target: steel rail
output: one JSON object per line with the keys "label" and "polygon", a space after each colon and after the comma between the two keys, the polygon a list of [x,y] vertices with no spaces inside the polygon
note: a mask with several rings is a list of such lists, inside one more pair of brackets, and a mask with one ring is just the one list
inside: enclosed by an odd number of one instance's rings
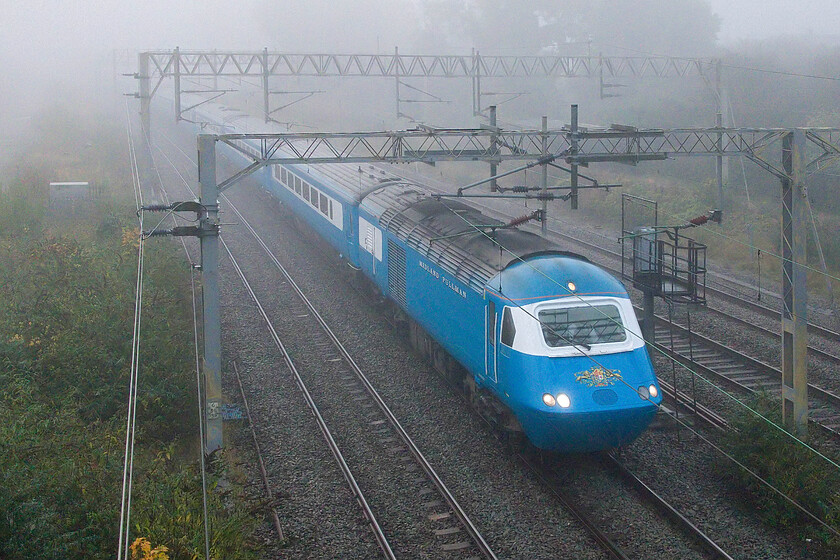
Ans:
{"label": "steel rail", "polygon": [[273,504],[274,496],[268,478],[267,472],[254,426],[250,409],[236,361],[232,363],[237,383],[245,410],[254,446],[257,456],[260,473],[270,505],[273,524],[281,543],[286,540],[285,538],[276,509]]}
{"label": "steel rail", "polygon": [[[781,371],[776,368],[717,341],[696,333],[677,323],[669,323],[663,318],[657,317],[661,324],[671,326],[679,333],[692,338],[707,347],[729,356],[750,366],[759,371],[766,373],[768,377],[777,380],[781,380]],[[824,400],[840,408],[840,396],[812,384],[808,384],[809,396]],[[657,345],[666,351],[671,351],[665,345]],[[739,384],[739,387],[749,389],[748,387]]]}
{"label": "steel rail", "polygon": [[538,479],[542,484],[578,522],[582,524],[596,542],[616,560],[629,560],[631,557],[601,529],[591,516],[584,511],[583,507],[579,506],[546,477],[542,469],[535,465],[522,453],[517,453],[517,457]]}
{"label": "steel rail", "polygon": [[303,380],[293,360],[276,331],[260,301],[247,279],[224,239],[220,238],[221,243],[227,254],[237,274],[256,305],[267,327],[276,346],[281,353],[286,364],[292,373],[299,388],[303,394],[307,405],[315,418],[317,424],[327,443],[329,448],[371,528],[375,538],[384,556],[390,560],[397,559],[384,533],[342,453]]}
{"label": "steel rail", "polygon": [[641,493],[646,500],[652,503],[670,519],[679,526],[679,528],[691,538],[695,539],[701,546],[715,558],[727,560],[733,560],[733,558],[715,543],[711,538],[678,511],[666,500],[639,478],[625,465],[612,454],[601,454],[600,458],[608,466],[617,472]]}
{"label": "steel rail", "polygon": [[[698,342],[704,347],[726,356],[735,363],[739,363],[750,367],[769,380],[774,384],[781,384],[781,371],[769,365],[721,343],[692,332],[691,339]],[[840,396],[808,383],[808,397],[816,403],[827,404],[835,410],[834,416],[828,416],[824,418],[816,418],[810,415],[808,421],[834,437],[840,437]],[[689,364],[694,370],[737,390],[751,394],[755,394],[756,390],[710,366],[689,357],[662,344],[654,343],[661,351],[685,364]],[[673,329],[678,334],[688,337],[689,333],[688,329],[676,323],[669,323],[661,317],[657,317],[658,323]],[[696,348],[693,353],[698,353],[702,349]]]}
{"label": "steel rail", "polygon": [[226,196],[221,195],[261,247],[311,313],[327,336],[356,375],[393,428],[457,518],[479,550],[486,558],[495,560],[497,557],[474,524],[417,446],[358,365],[312,303],[306,296],[283,265],[279,261],[252,226]]}
{"label": "steel rail", "polygon": [[[225,241],[220,237],[221,244],[227,253],[238,276],[254,301],[265,323],[274,343],[282,355],[304,397],[305,402],[312,413],[329,449],[340,469],[354,496],[370,526],[378,545],[384,556],[390,560],[397,559],[385,535],[343,455],[297,369],[295,364],[278,335],[266,312]],[[171,160],[167,159],[193,197],[195,193],[181,173]],[[192,159],[171,140],[167,138],[169,142],[179,150],[187,159],[193,163]],[[279,531],[282,539],[282,531],[279,527],[279,519],[274,527]],[[247,408],[247,404],[243,390],[242,395]],[[242,389],[237,370],[237,379]],[[256,445],[259,453],[259,448],[254,435]]]}
{"label": "steel rail", "polygon": [[675,390],[674,386],[662,379],[657,379],[660,387],[667,402],[673,403],[675,407],[682,407],[687,413],[695,415],[702,421],[713,428],[720,431],[726,431],[730,429],[728,421],[718,414],[701,403],[697,403],[687,394],[681,391]]}

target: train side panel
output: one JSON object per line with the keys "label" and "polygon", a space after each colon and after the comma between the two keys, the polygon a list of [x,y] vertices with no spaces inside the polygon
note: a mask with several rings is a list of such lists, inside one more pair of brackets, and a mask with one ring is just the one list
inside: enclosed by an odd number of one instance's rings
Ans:
{"label": "train side panel", "polygon": [[407,313],[417,322],[483,385],[485,377],[485,346],[484,327],[485,303],[483,297],[457,280],[414,250],[389,235],[388,248],[389,296],[406,309]]}

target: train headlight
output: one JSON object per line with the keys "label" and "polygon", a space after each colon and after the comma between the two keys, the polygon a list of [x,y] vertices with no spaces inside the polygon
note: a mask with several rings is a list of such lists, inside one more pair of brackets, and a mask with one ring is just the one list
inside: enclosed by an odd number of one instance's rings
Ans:
{"label": "train headlight", "polygon": [[656,386],[652,384],[648,387],[648,388],[650,396],[654,398],[658,397],[658,390]]}
{"label": "train headlight", "polygon": [[568,408],[571,403],[569,396],[564,393],[561,393],[557,395],[556,401],[558,405],[562,408]]}
{"label": "train headlight", "polygon": [[642,386],[638,388],[638,393],[640,397],[644,400],[648,400],[651,396],[651,394],[649,388],[644,386]]}
{"label": "train headlight", "polygon": [[568,289],[572,292],[576,291],[576,286],[574,283],[574,282],[569,281],[567,285]]}
{"label": "train headlight", "polygon": [[556,403],[556,401],[553,395],[547,393],[543,395],[542,399],[545,405],[551,407],[553,407]]}

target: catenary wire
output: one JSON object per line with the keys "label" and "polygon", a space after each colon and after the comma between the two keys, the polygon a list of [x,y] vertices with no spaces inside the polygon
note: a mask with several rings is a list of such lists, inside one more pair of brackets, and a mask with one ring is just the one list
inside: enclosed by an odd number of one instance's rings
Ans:
{"label": "catenary wire", "polygon": [[[118,548],[118,560],[128,557],[130,526],[131,497],[134,461],[136,406],[137,386],[139,378],[139,371],[140,329],[142,305],[144,261],[144,246],[142,236],[138,241],[138,259],[135,292],[135,301],[129,386],[128,406],[126,424],[126,440],[121,498],[120,529]],[[141,186],[134,147],[130,119],[127,118],[127,132],[131,171],[140,228],[142,232],[143,218],[141,210],[143,202]],[[128,106],[126,101],[126,114],[128,118]]]}

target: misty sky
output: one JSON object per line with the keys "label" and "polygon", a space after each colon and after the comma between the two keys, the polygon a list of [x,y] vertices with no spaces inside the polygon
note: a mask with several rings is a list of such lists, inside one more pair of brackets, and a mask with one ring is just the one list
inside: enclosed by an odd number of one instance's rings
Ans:
{"label": "misty sky", "polygon": [[[83,53],[85,49],[128,48],[132,49],[169,48],[179,45],[185,48],[257,48],[263,46],[291,50],[322,50],[328,42],[341,49],[372,52],[379,42],[382,49],[389,50],[401,40],[405,44],[404,30],[412,26],[419,12],[412,7],[420,0],[282,0],[146,0],[139,2],[120,0],[77,1],[59,0],[0,0],[0,20],[3,24],[0,48],[5,64],[21,60],[28,53]],[[840,0],[710,0],[712,7],[722,18],[721,40],[728,43],[743,38],[761,38],[781,34],[840,36]]]}
{"label": "misty sky", "polygon": [[840,3],[836,0],[710,0],[714,11],[722,17],[722,25],[719,39],[726,44],[743,39],[760,39],[783,34],[829,36],[840,38]]}
{"label": "misty sky", "polygon": [[[419,20],[418,0],[192,0],[89,0],[0,0],[0,16],[3,32],[0,36],[0,54],[4,67],[4,76],[0,83],[0,125],[29,111],[17,106],[21,101],[33,105],[35,101],[95,73],[98,80],[111,79],[112,49],[128,49],[131,53],[131,69],[135,64],[137,50],[180,47],[187,49],[259,49],[264,46],[274,49],[303,52],[391,52],[394,45],[403,46],[403,52],[411,52],[410,40]],[[721,42],[736,45],[739,39],[758,39],[781,34],[805,36],[834,36],[840,44],[840,0],[709,0],[722,19]],[[529,3],[523,0],[523,10]]]}

